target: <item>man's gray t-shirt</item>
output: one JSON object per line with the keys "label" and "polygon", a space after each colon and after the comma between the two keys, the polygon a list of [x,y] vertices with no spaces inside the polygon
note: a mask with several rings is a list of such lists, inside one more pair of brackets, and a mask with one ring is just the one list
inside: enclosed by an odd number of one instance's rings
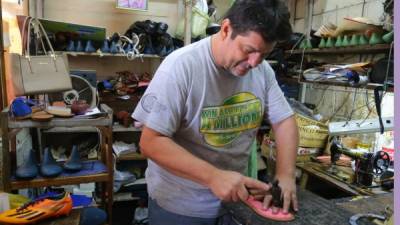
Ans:
{"label": "man's gray t-shirt", "polygon": [[[225,70],[216,66],[211,51],[211,38],[206,38],[198,42],[175,51],[166,58],[159,67],[150,84],[134,112],[132,117],[154,130],[173,139],[177,143],[194,155],[221,169],[245,173],[252,143],[263,119],[268,119],[272,124],[277,123],[291,116],[293,112],[284,97],[275,79],[273,70],[265,61],[242,77],[236,77]],[[220,200],[213,194],[209,188],[189,180],[176,176],[159,166],[149,159],[146,174],[146,178],[149,195],[163,208],[174,213],[187,216],[207,218],[216,218],[220,207]]]}

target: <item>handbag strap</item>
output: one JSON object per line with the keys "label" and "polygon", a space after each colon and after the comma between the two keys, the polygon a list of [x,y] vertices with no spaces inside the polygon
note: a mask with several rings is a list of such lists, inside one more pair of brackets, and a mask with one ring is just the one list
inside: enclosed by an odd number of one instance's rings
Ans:
{"label": "handbag strap", "polygon": [[[49,48],[50,48],[51,56],[55,61],[56,55],[49,39],[45,30],[39,20],[40,19],[30,17],[28,24],[28,29],[27,27],[28,33],[27,38],[27,42],[25,50],[25,55],[28,59],[30,56],[29,48],[30,42],[30,32],[32,24],[34,26],[36,25],[38,29],[38,33],[41,33],[45,38]],[[43,41],[41,39],[42,44],[42,48],[47,56],[47,52],[44,45]],[[24,21],[24,25],[25,23],[27,21]],[[24,31],[23,34],[24,36]]]}
{"label": "handbag strap", "polygon": [[[29,49],[28,42],[27,44],[30,34],[30,29],[28,25],[29,24],[31,23],[32,17],[28,16],[24,19],[24,22],[22,28],[22,46],[23,44],[22,51],[22,55],[25,55],[26,53]],[[26,33],[27,30],[27,35]]]}

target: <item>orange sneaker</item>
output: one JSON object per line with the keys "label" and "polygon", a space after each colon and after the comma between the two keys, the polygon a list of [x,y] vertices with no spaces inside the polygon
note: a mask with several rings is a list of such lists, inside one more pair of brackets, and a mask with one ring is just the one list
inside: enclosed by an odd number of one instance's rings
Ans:
{"label": "orange sneaker", "polygon": [[68,215],[72,208],[72,200],[69,193],[62,193],[55,196],[49,196],[32,201],[27,203],[20,207],[15,209],[8,210],[0,214],[0,224],[28,224],[37,222],[37,221],[53,217],[58,217],[64,215]]}

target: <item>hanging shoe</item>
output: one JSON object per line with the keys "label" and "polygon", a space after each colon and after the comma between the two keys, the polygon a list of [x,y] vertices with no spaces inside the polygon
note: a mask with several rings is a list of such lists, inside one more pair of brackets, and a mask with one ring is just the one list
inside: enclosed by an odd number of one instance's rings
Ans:
{"label": "hanging shoe", "polygon": [[90,53],[92,53],[96,51],[96,50],[93,46],[91,40],[89,40],[87,42],[86,41],[85,52]]}
{"label": "hanging shoe", "polygon": [[82,44],[80,40],[78,40],[77,43],[75,50],[77,52],[83,52],[84,49],[83,48]]}
{"label": "hanging shoe", "polygon": [[69,193],[63,193],[52,196],[48,196],[41,198],[36,199],[27,203],[20,207],[15,209],[8,210],[0,214],[0,224],[28,224],[35,223],[42,220],[49,218],[53,218],[61,216],[69,215],[72,208],[72,200]]}
{"label": "hanging shoe", "polygon": [[43,157],[41,165],[40,170],[41,175],[45,177],[55,177],[61,174],[62,172],[62,167],[57,163],[53,157],[49,148],[45,148]]}
{"label": "hanging shoe", "polygon": [[36,177],[38,173],[37,162],[35,156],[35,151],[32,149],[31,149],[28,154],[28,156],[22,165],[18,167],[15,174],[16,178],[21,179],[32,179]]}
{"label": "hanging shoe", "polygon": [[78,149],[76,145],[73,145],[72,149],[71,154],[68,160],[65,162],[64,167],[65,170],[73,172],[77,172],[81,170],[83,166],[82,162],[80,158],[80,154]]}
{"label": "hanging shoe", "polygon": [[70,40],[68,46],[67,45],[66,51],[72,51],[70,52],[75,51],[75,46],[74,41]]}

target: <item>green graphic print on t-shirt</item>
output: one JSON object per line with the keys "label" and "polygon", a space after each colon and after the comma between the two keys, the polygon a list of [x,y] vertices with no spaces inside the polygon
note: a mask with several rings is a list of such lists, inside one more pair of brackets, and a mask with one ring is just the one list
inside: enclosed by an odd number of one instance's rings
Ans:
{"label": "green graphic print on t-shirt", "polygon": [[201,114],[200,131],[204,136],[206,143],[212,146],[218,147],[222,147],[234,141],[241,133],[243,131],[259,127],[262,120],[262,105],[260,99],[259,99],[251,93],[247,92],[243,92],[229,97],[223,101],[222,105],[203,108]]}

